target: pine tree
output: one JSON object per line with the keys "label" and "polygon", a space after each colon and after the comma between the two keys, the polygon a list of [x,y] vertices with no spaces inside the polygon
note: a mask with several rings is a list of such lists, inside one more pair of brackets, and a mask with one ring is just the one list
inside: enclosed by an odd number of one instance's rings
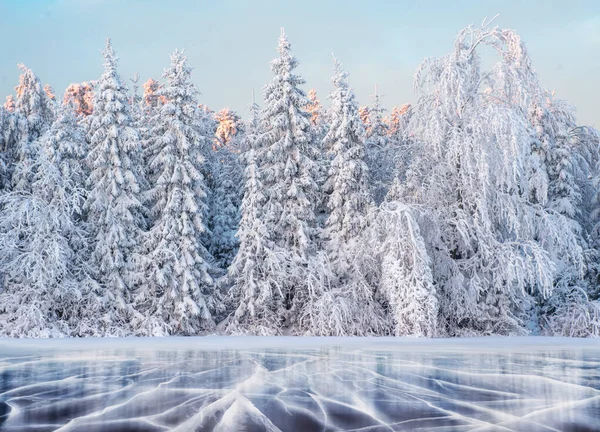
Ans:
{"label": "pine tree", "polygon": [[15,105],[15,111],[14,134],[17,140],[16,149],[16,163],[21,165],[23,169],[17,171],[12,179],[14,189],[29,190],[33,171],[26,168],[33,165],[37,157],[37,141],[50,127],[54,119],[54,109],[53,104],[42,87],[40,81],[31,70],[20,63],[19,67],[22,71],[19,84],[16,88],[17,99]]}
{"label": "pine tree", "polygon": [[330,95],[332,104],[328,112],[328,117],[331,122],[328,132],[324,139],[324,147],[331,149],[332,159],[324,189],[329,212],[324,231],[328,250],[335,264],[340,265],[348,258],[342,256],[338,263],[339,253],[348,249],[349,243],[356,240],[366,225],[366,216],[371,203],[368,187],[368,174],[367,167],[364,161],[364,150],[365,132],[358,113],[358,108],[354,94],[348,83],[348,74],[343,70],[340,63],[334,58],[334,90]]}
{"label": "pine tree", "polygon": [[235,311],[229,322],[227,329],[230,333],[247,332],[262,335],[276,334],[281,331],[279,323],[282,305],[281,283],[278,279],[282,264],[279,260],[281,255],[275,249],[264,221],[264,208],[267,198],[265,194],[260,167],[262,160],[258,158],[263,154],[264,149],[262,139],[263,135],[258,106],[253,102],[250,107],[250,118],[246,127],[246,134],[242,145],[244,149],[243,158],[246,166],[244,174],[244,193],[240,209],[241,219],[236,236],[239,241],[239,247],[229,269],[229,278],[232,283],[229,299]]}
{"label": "pine tree", "polygon": [[365,284],[354,262],[354,257],[364,245],[363,232],[367,225],[367,218],[371,205],[367,167],[363,160],[365,133],[353,92],[348,83],[348,74],[342,70],[341,64],[334,58],[333,90],[330,95],[332,104],[326,115],[331,122],[323,146],[329,149],[332,157],[324,190],[329,212],[323,232],[326,254],[318,254],[309,261],[307,276],[307,297],[301,311],[298,328],[301,332],[314,335],[333,335],[337,336],[379,334],[386,332],[382,310],[374,301],[372,288]]}
{"label": "pine tree", "polygon": [[63,104],[68,105],[72,104],[75,110],[78,115],[88,116],[93,113],[93,104],[94,90],[96,83],[94,80],[89,82],[77,83],[70,84],[65,91],[63,98]]}
{"label": "pine tree", "polygon": [[319,198],[317,185],[315,179],[316,165],[315,161],[316,153],[310,130],[310,115],[305,108],[308,102],[304,92],[298,87],[304,83],[304,79],[292,72],[299,63],[291,53],[291,45],[282,29],[278,47],[279,57],[271,62],[271,68],[275,76],[264,90],[265,107],[262,116],[265,128],[264,137],[264,150],[260,156],[261,162],[260,169],[267,199],[264,208],[264,222],[271,232],[270,236],[275,246],[285,252],[288,269],[277,276],[281,288],[276,295],[283,296],[281,300],[288,311],[287,316],[289,326],[293,320],[297,305],[301,303],[305,293],[302,288],[302,271],[306,268],[309,256],[314,251],[315,225],[315,204]]}
{"label": "pine tree", "polygon": [[208,142],[207,137],[200,135],[201,126],[197,105],[197,91],[191,82],[191,71],[182,52],[176,51],[171,57],[171,66],[163,75],[167,82],[157,95],[164,97],[165,103],[153,121],[154,127],[151,132],[158,152],[150,162],[157,175],[156,180],[150,192],[154,201],[152,212],[155,222],[149,233],[148,272],[145,276],[145,289],[137,298],[138,307],[144,311],[144,321],[137,323],[139,333],[155,335],[178,334],[192,335],[215,326],[213,314],[221,311],[221,302],[211,274],[211,259],[205,247],[200,242],[200,236],[206,229],[204,220],[206,212],[206,184],[200,168],[205,163],[201,146]]}
{"label": "pine tree", "polygon": [[30,165],[19,165],[16,171],[25,170],[31,171],[20,175],[32,179],[30,191],[20,190],[0,196],[0,206],[5,210],[0,213],[0,240],[4,246],[0,252],[0,273],[5,275],[6,283],[5,291],[0,296],[0,311],[5,313],[6,324],[1,331],[4,335],[19,337],[80,336],[105,334],[105,330],[99,325],[101,304],[99,288],[90,277],[84,258],[87,254],[88,237],[86,224],[82,223],[80,216],[84,195],[82,187],[83,172],[81,164],[85,141],[70,110],[63,109],[57,120],[39,141],[39,150],[35,162]]}
{"label": "pine tree", "polygon": [[366,160],[370,175],[371,192],[376,205],[382,202],[393,182],[397,164],[396,149],[391,146],[392,142],[389,137],[388,126],[384,120],[384,115],[385,110],[381,105],[381,97],[376,88],[373,105],[369,106],[367,111],[368,117],[367,123]]}
{"label": "pine tree", "polygon": [[40,137],[43,133],[49,129],[55,117],[52,102],[43,88],[40,81],[35,75],[32,70],[22,64],[18,65],[22,72],[19,84],[16,88],[17,100],[15,104],[15,111],[21,114],[27,120],[26,137],[21,137],[21,139],[26,139],[28,143],[32,143]]}
{"label": "pine tree", "polygon": [[144,223],[140,196],[139,171],[132,163],[134,156],[140,152],[140,138],[138,132],[133,128],[126,88],[117,71],[117,60],[109,38],[103,55],[105,71],[97,83],[93,103],[94,111],[90,118],[88,165],[91,172],[87,181],[87,199],[84,206],[91,229],[93,241],[93,250],[91,256],[91,265],[98,270],[98,276],[107,289],[107,306],[110,312],[106,319],[111,323],[117,323],[126,331],[128,323],[134,312],[131,306],[131,293],[134,289],[138,275],[136,257]]}
{"label": "pine tree", "polygon": [[[243,178],[243,170],[238,152],[230,147],[219,146],[215,151],[215,164],[213,168],[211,198],[208,218],[211,237],[208,248],[210,253],[216,260],[218,266],[226,271],[237,251],[238,242],[235,236],[239,223]],[[233,147],[240,147],[236,143],[232,142]]]}

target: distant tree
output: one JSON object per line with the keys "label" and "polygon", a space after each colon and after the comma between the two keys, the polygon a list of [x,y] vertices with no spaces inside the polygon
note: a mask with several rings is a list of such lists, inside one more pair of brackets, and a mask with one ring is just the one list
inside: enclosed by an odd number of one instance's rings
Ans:
{"label": "distant tree", "polygon": [[17,142],[16,147],[16,163],[22,167],[13,176],[12,181],[14,189],[27,190],[30,186],[32,170],[25,168],[34,164],[37,154],[37,141],[50,127],[55,117],[53,104],[42,87],[40,81],[31,70],[20,64],[21,73],[19,84],[16,88],[17,99],[14,112],[16,121],[12,125],[16,130],[12,131]]}
{"label": "distant tree", "polygon": [[94,80],[89,82],[77,83],[70,84],[65,91],[63,98],[63,104],[66,105],[73,104],[74,107],[77,114],[85,116],[91,115],[93,111],[93,104],[94,90],[96,83]]}
{"label": "distant tree", "polygon": [[7,96],[4,104],[4,109],[9,112],[11,113],[14,112],[15,108],[15,101],[13,96],[11,95]]}
{"label": "distant tree", "polygon": [[238,114],[228,108],[225,108],[215,114],[215,121],[217,122],[217,126],[215,134],[215,143],[216,147],[229,147],[235,137],[239,133],[243,133],[243,124]]}

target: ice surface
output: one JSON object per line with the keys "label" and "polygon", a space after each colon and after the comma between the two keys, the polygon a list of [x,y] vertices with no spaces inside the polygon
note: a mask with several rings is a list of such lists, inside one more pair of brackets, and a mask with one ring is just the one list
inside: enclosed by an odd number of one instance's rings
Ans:
{"label": "ice surface", "polygon": [[502,430],[525,431],[600,430],[600,341],[553,338],[506,338],[435,340],[388,338],[294,338],[207,337],[203,338],[48,340],[0,340],[0,431],[7,431],[214,431],[325,431],[348,430],[375,431],[408,430],[471,431]]}

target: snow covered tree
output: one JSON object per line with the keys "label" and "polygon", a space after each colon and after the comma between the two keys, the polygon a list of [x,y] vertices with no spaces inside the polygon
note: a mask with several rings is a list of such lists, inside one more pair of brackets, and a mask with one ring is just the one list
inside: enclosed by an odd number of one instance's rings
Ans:
{"label": "snow covered tree", "polygon": [[14,112],[15,108],[15,101],[13,96],[12,95],[8,95],[7,97],[6,95],[5,101],[3,106],[5,110],[11,113]]}
{"label": "snow covered tree", "polygon": [[243,133],[243,123],[237,113],[227,108],[225,108],[215,114],[215,121],[217,122],[217,126],[215,134],[215,147],[229,146],[237,135]]}
{"label": "snow covered tree", "polygon": [[264,206],[267,198],[265,194],[260,167],[262,160],[258,158],[263,154],[262,132],[258,106],[253,102],[250,107],[250,118],[247,124],[243,144],[244,152],[242,156],[246,166],[244,174],[244,192],[240,210],[241,218],[236,236],[239,242],[239,247],[228,271],[231,285],[229,300],[235,310],[226,329],[232,333],[241,333],[248,332],[261,335],[275,334],[281,331],[279,314],[281,314],[283,294],[281,283],[278,279],[284,263],[279,260],[281,255],[275,250],[264,220]]}
{"label": "snow covered tree", "polygon": [[[458,35],[453,52],[441,58],[426,60],[416,74],[416,88],[422,93],[411,120],[411,127],[415,136],[414,155],[405,186],[401,188],[400,199],[409,204],[419,206],[429,221],[429,232],[422,231],[430,249],[433,273],[436,282],[442,326],[452,335],[467,332],[488,333],[519,333],[525,331],[523,320],[532,293],[538,292],[545,297],[551,294],[556,273],[554,257],[561,255],[567,261],[580,265],[583,254],[564,217],[531,201],[531,168],[534,164],[531,148],[531,130],[522,109],[500,95],[521,88],[518,81],[501,79],[507,75],[495,71],[506,70],[498,66],[486,75],[482,75],[477,48],[487,43],[501,52],[502,64],[511,45],[508,37],[512,31],[484,28],[467,28]],[[490,90],[486,92],[479,91],[483,81],[489,84]]]}
{"label": "snow covered tree", "polygon": [[11,156],[9,153],[9,143],[5,136],[4,131],[7,130],[11,114],[11,113],[6,110],[2,107],[0,107],[0,191],[9,186],[10,184],[9,171],[9,167],[11,163]]}
{"label": "snow covered tree", "polygon": [[164,72],[166,83],[158,92],[158,97],[164,97],[165,103],[152,122],[154,126],[151,132],[157,152],[150,162],[157,175],[150,193],[153,199],[152,213],[155,222],[149,233],[148,250],[144,288],[136,298],[137,307],[143,311],[143,319],[136,323],[137,331],[142,334],[158,335],[179,334],[192,335],[214,326],[213,314],[221,311],[221,301],[211,274],[212,259],[199,238],[206,229],[204,220],[206,212],[206,184],[200,168],[205,163],[201,147],[210,141],[200,134],[199,115],[197,105],[197,91],[191,81],[191,70],[182,51],[176,51],[171,56],[171,67]]}
{"label": "snow covered tree", "polygon": [[403,182],[405,174],[410,164],[411,155],[410,152],[411,133],[409,129],[410,120],[412,116],[412,108],[411,104],[404,104],[401,108],[394,107],[389,117],[383,119],[387,125],[390,154],[387,156],[391,158],[388,162],[389,166],[388,171],[392,177],[392,183],[397,179]]}
{"label": "snow covered tree", "polygon": [[[16,148],[16,161],[19,165],[30,166],[34,164],[38,151],[36,142],[50,127],[54,119],[54,110],[53,103],[48,97],[39,80],[31,70],[20,63],[19,67],[22,71],[19,84],[16,88],[17,99],[15,105],[15,134],[18,141]],[[24,168],[13,175],[13,188],[27,190],[30,186],[31,178],[22,175],[31,175],[32,171]]]}
{"label": "snow covered tree", "polygon": [[[215,164],[213,168],[212,181],[213,181],[209,212],[209,226],[211,237],[209,244],[209,251],[216,260],[219,267],[223,269],[228,268],[237,251],[238,242],[235,236],[239,224],[243,179],[243,170],[240,159],[240,155],[231,147],[220,146],[216,149]],[[229,144],[238,147],[237,143],[233,142]]]}
{"label": "snow covered tree", "polygon": [[64,108],[57,120],[39,141],[39,151],[35,161],[30,165],[19,165],[16,171],[27,170],[31,172],[21,175],[32,179],[31,190],[20,190],[0,196],[0,241],[4,245],[0,253],[0,274],[5,275],[5,289],[0,295],[0,312],[5,313],[6,324],[0,330],[3,335],[14,337],[45,337],[99,335],[105,334],[107,329],[101,325],[101,291],[91,278],[85,262],[89,240],[86,226],[80,218],[84,194],[82,183],[84,175],[81,164],[85,143],[83,132],[78,128],[73,112]]}
{"label": "snow covered tree", "polygon": [[347,258],[338,254],[348,250],[349,243],[356,240],[366,225],[366,216],[371,202],[368,186],[368,173],[364,158],[364,150],[365,132],[358,113],[358,106],[353,92],[348,83],[348,74],[342,70],[342,66],[334,57],[334,76],[332,80],[335,88],[330,95],[332,103],[327,115],[331,123],[324,141],[324,147],[331,149],[332,158],[328,173],[328,177],[324,187],[329,213],[323,233],[330,256],[335,265],[341,265]]}
{"label": "snow covered tree", "polygon": [[275,76],[264,89],[265,106],[262,117],[264,123],[263,146],[260,169],[267,200],[264,206],[264,221],[271,233],[270,237],[274,245],[287,253],[287,269],[277,276],[282,290],[276,294],[285,297],[280,299],[289,311],[287,315],[289,326],[296,312],[296,306],[303,300],[302,271],[306,268],[309,255],[314,251],[315,225],[314,207],[318,197],[318,189],[315,179],[316,165],[315,160],[316,154],[310,131],[310,115],[305,108],[308,102],[305,94],[299,87],[305,80],[293,73],[299,61],[291,54],[291,45],[282,29],[278,47],[279,57],[271,62],[271,68]]}
{"label": "snow covered tree", "polygon": [[433,275],[431,262],[425,241],[421,234],[418,219],[413,216],[411,208],[397,201],[391,201],[382,203],[367,235],[366,249],[373,257],[361,256],[364,263],[374,260],[377,274],[375,278],[377,294],[383,301],[393,324],[393,333],[397,336],[408,335],[426,337],[435,337],[438,333],[438,299]]}
{"label": "snow covered tree", "polygon": [[91,254],[91,264],[98,272],[97,276],[107,288],[107,307],[112,308],[108,320],[113,323],[117,323],[126,329],[133,314],[131,294],[139,277],[139,270],[136,258],[144,223],[138,176],[140,171],[132,164],[132,160],[140,151],[140,140],[138,132],[133,128],[127,91],[117,71],[117,60],[109,38],[107,40],[104,55],[104,72],[97,83],[93,102],[94,112],[90,117],[88,165],[90,172],[87,182],[87,197],[84,208],[91,227],[93,250]]}
{"label": "snow covered tree", "polygon": [[323,108],[321,103],[317,97],[317,93],[315,89],[311,89],[308,93],[308,97],[309,103],[306,108],[311,115],[311,124],[313,127],[322,126],[324,122],[323,113]]}
{"label": "snow covered tree", "polygon": [[371,192],[376,205],[382,202],[393,182],[397,164],[396,149],[391,146],[392,142],[389,137],[388,126],[384,120],[384,115],[385,110],[381,105],[381,96],[377,91],[377,86],[374,97],[374,103],[368,107],[367,113],[368,117],[367,123],[366,160],[370,175],[370,180]]}
{"label": "snow covered tree", "polygon": [[26,137],[29,143],[33,142],[49,129],[55,117],[52,103],[40,82],[31,69],[20,63],[19,67],[22,71],[19,84],[16,88],[17,99],[15,105],[15,111],[21,114],[27,121]]}
{"label": "snow covered tree", "polygon": [[306,281],[307,287],[307,296],[301,311],[297,330],[303,334],[341,336],[354,335],[387,334],[387,326],[383,310],[373,299],[373,288],[362,278],[354,260],[359,248],[364,247],[363,232],[367,225],[367,218],[372,202],[368,186],[368,170],[363,160],[365,133],[354,94],[348,83],[348,74],[342,70],[342,66],[334,57],[334,75],[332,79],[334,88],[329,97],[333,101],[327,113],[330,124],[322,146],[330,149],[331,159],[328,169],[328,176],[324,186],[325,199],[328,209],[328,216],[322,233],[326,253],[319,253],[309,259]]}
{"label": "snow covered tree", "polygon": [[63,98],[63,104],[66,105],[72,104],[77,114],[85,116],[89,116],[93,111],[93,106],[94,88],[97,82],[93,81],[88,82],[74,83],[69,85],[65,91]]}
{"label": "snow covered tree", "polygon": [[264,88],[265,107],[258,132],[258,119],[254,117],[255,126],[248,125],[246,161],[245,190],[242,206],[242,216],[238,233],[240,247],[230,269],[230,278],[234,281],[232,290],[239,302],[231,326],[255,333],[267,334],[281,332],[284,326],[291,326],[297,318],[302,301],[307,296],[306,274],[310,254],[314,252],[315,222],[313,203],[317,197],[317,186],[313,176],[315,171],[314,150],[310,132],[310,115],[305,109],[308,102],[304,92],[297,87],[305,81],[292,72],[299,62],[292,55],[287,37],[282,29],[278,47],[279,57],[270,63],[275,78]]}
{"label": "snow covered tree", "polygon": [[160,88],[160,84],[156,80],[150,78],[142,85],[144,92],[143,93],[142,99],[144,106],[152,110],[156,109],[165,102],[164,97],[162,99],[157,93]]}

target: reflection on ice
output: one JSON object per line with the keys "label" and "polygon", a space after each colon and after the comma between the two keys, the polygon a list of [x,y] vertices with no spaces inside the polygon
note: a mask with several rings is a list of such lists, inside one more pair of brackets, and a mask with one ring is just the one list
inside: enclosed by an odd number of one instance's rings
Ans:
{"label": "reflection on ice", "polygon": [[533,338],[510,345],[503,339],[504,348],[498,349],[488,340],[440,342],[390,339],[344,340],[318,340],[298,346],[295,339],[280,338],[275,345],[272,340],[227,337],[203,339],[103,341],[97,344],[87,341],[42,341],[38,342],[0,341],[0,430],[13,431],[224,431],[309,431],[358,430],[381,431],[419,429],[462,430],[595,430],[600,427],[600,345],[587,342],[577,345],[559,339],[549,344]]}

